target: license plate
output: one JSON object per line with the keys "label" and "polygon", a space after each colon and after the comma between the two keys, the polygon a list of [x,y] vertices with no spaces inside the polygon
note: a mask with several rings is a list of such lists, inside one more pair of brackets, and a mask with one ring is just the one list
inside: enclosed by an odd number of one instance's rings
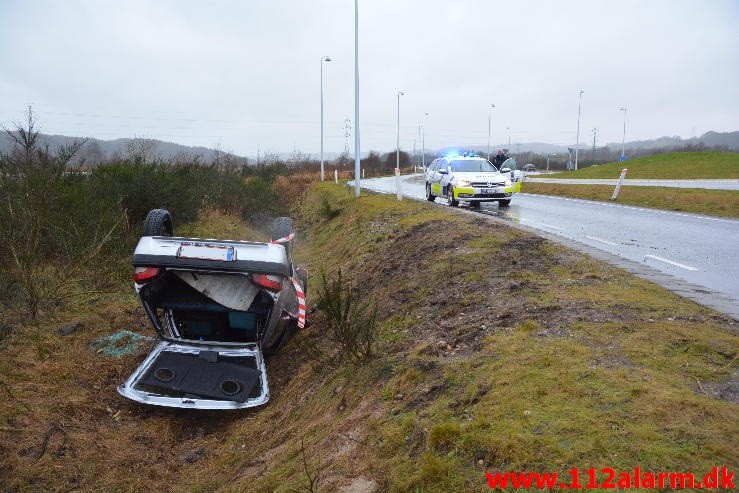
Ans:
{"label": "license plate", "polygon": [[491,188],[487,189],[482,189],[481,192],[483,194],[493,194],[500,193],[500,190],[497,188]]}
{"label": "license plate", "polygon": [[227,246],[206,244],[194,243],[182,243],[176,255],[180,258],[185,258],[220,261],[235,261],[235,251],[233,246]]}

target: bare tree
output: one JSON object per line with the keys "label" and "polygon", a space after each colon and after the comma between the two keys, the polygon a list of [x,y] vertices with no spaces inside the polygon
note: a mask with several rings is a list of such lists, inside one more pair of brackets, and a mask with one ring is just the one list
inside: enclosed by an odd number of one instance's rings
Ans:
{"label": "bare tree", "polygon": [[158,145],[156,141],[152,139],[142,138],[135,138],[129,140],[126,145],[126,149],[125,158],[136,164],[141,164],[154,162],[157,156]]}

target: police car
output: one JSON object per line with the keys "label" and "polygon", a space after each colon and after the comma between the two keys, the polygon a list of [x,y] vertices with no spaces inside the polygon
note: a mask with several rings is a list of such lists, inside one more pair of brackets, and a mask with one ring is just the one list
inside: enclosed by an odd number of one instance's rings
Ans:
{"label": "police car", "polygon": [[482,157],[472,154],[453,155],[455,154],[435,159],[425,172],[425,195],[427,200],[433,201],[438,197],[445,198],[450,206],[456,207],[461,202],[466,202],[471,207],[479,207],[482,202],[498,202],[499,206],[509,206],[513,193],[513,184],[510,178],[502,173],[491,163]]}

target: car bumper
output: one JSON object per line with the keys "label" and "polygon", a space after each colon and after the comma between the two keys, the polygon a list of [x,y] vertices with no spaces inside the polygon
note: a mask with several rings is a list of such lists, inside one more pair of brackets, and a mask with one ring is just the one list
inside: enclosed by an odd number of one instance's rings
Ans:
{"label": "car bumper", "polygon": [[513,189],[512,185],[507,187],[476,188],[468,187],[455,188],[453,192],[455,200],[472,201],[494,201],[504,199],[510,199],[513,194]]}

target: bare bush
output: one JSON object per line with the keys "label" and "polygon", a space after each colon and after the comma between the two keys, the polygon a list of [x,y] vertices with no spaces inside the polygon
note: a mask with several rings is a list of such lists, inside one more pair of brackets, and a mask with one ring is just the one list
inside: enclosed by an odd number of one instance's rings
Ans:
{"label": "bare bush", "polygon": [[325,273],[321,273],[321,284],[317,290],[317,307],[326,315],[328,339],[337,344],[340,349],[340,358],[358,362],[372,356],[377,329],[377,308],[348,283],[342,276],[340,268],[335,277],[327,277]]}

